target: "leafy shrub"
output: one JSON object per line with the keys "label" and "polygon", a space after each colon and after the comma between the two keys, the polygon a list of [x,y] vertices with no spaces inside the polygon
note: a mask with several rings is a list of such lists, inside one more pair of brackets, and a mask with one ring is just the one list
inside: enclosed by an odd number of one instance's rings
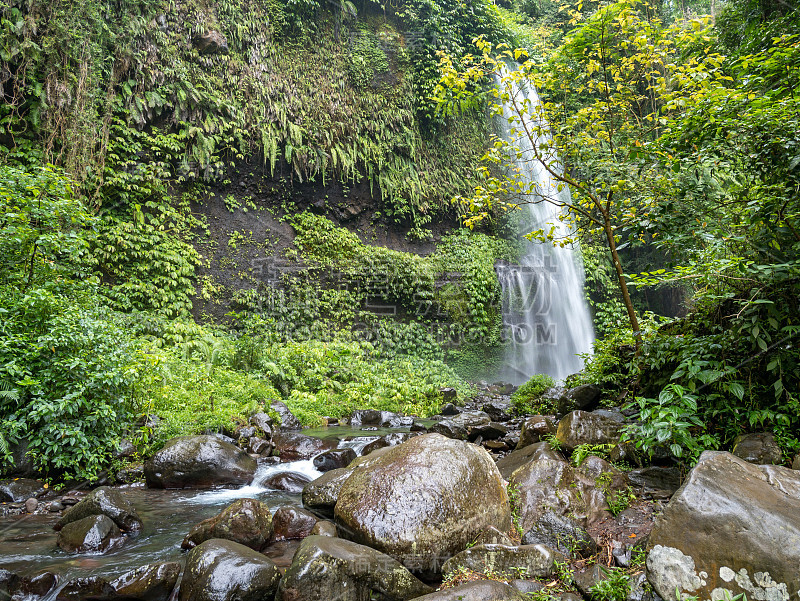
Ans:
{"label": "leafy shrub", "polygon": [[592,598],[598,601],[625,601],[628,597],[630,590],[630,575],[623,570],[610,568],[601,568],[605,577],[597,582],[591,587],[590,591]]}
{"label": "leafy shrub", "polygon": [[511,396],[511,402],[518,414],[544,413],[551,412],[555,409],[537,402],[545,391],[555,385],[555,381],[549,376],[545,374],[536,374],[530,378],[527,382],[519,387]]}

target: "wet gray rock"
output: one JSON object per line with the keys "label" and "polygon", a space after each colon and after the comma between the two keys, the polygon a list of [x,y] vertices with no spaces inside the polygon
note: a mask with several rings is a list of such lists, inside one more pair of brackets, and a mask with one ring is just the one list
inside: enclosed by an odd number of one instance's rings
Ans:
{"label": "wet gray rock", "polygon": [[584,527],[602,518],[609,516],[605,494],[596,484],[594,479],[563,461],[548,459],[540,459],[529,462],[512,473],[508,486],[517,488],[520,511],[520,525],[526,531],[532,528],[549,509],[558,515],[569,515]]}
{"label": "wet gray rock", "polygon": [[137,531],[142,528],[142,522],[135,508],[123,495],[119,490],[104,486],[94,490],[64,513],[54,527],[58,531],[68,524],[91,516],[104,515],[110,518],[118,528],[126,532]]}
{"label": "wet gray rock", "polygon": [[339,601],[363,601],[370,598],[373,593],[388,601],[403,601],[417,597],[433,590],[414,576],[397,561],[371,548],[338,538],[322,536],[310,536],[302,542],[282,580],[276,601],[314,601],[335,599]]}
{"label": "wet gray rock", "polygon": [[557,430],[557,424],[554,418],[549,416],[535,415],[525,420],[521,429],[519,441],[516,447],[517,450],[539,442],[549,434],[554,434]]}
{"label": "wet gray rock", "polygon": [[158,564],[149,564],[127,572],[110,583],[114,589],[117,597],[130,601],[167,601],[175,587],[181,572],[181,566],[177,561]]}
{"label": "wet gray rock", "polygon": [[260,550],[270,541],[273,534],[273,521],[269,506],[262,502],[255,499],[239,499],[223,510],[217,515],[203,521],[193,527],[184,539],[181,546],[184,549],[191,549],[210,539],[224,539],[233,541],[246,546],[255,550]]}
{"label": "wet gray rock", "polygon": [[273,420],[267,413],[259,412],[250,417],[249,423],[264,435],[265,438],[270,439],[272,435],[273,427]]}
{"label": "wet gray rock", "polygon": [[545,545],[569,557],[576,555],[585,558],[592,556],[597,552],[597,546],[595,542],[585,529],[568,517],[547,511],[539,518],[531,529],[524,534],[522,541],[524,545]]}
{"label": "wet gray rock", "polygon": [[326,472],[324,475],[309,483],[303,488],[302,495],[303,506],[310,510],[332,518],[334,514],[334,507],[338,499],[339,493],[344,483],[350,476],[353,470],[349,468],[343,468]]}
{"label": "wet gray rock", "polygon": [[489,415],[492,420],[498,422],[504,422],[510,420],[512,417],[511,405],[509,400],[504,400],[492,399],[482,405],[481,410]]}
{"label": "wet gray rock", "polygon": [[220,539],[211,539],[189,551],[179,593],[179,601],[262,601],[266,599],[272,599],[276,592],[281,577],[278,568],[270,559],[248,547],[234,542]]}
{"label": "wet gray rock", "polygon": [[786,600],[794,597],[800,586],[800,473],[780,466],[752,464],[729,453],[706,451],[688,475],[683,485],[656,520],[648,542],[647,572],[649,581],[663,598],[674,598],[676,587],[683,593],[721,600],[726,593],[735,596],[744,592],[748,599]]}
{"label": "wet gray rock", "polygon": [[122,439],[114,453],[115,458],[127,458],[132,457],[136,454],[137,450],[135,445],[131,441],[127,439]]}
{"label": "wet gray rock", "polygon": [[454,416],[459,414],[464,410],[458,407],[452,403],[448,402],[441,407],[440,415],[445,416]]}
{"label": "wet gray rock", "polygon": [[556,436],[566,451],[571,452],[577,447],[583,444],[597,445],[602,444],[615,444],[619,442],[622,425],[612,419],[584,411],[573,411],[560,420],[557,431]]}
{"label": "wet gray rock", "polygon": [[652,466],[628,471],[627,476],[631,484],[645,494],[658,498],[669,498],[677,491],[682,482],[682,477],[681,470],[677,467],[667,467]]}
{"label": "wet gray rock", "polygon": [[258,455],[265,455],[271,453],[272,449],[272,444],[264,438],[253,436],[248,440],[248,452]]}
{"label": "wet gray rock", "polygon": [[337,444],[336,441],[307,436],[298,432],[280,432],[273,435],[273,443],[275,447],[275,451],[283,462],[287,462],[310,459],[325,451],[335,449]]}
{"label": "wet gray rock", "polygon": [[504,478],[509,479],[516,470],[529,463],[541,459],[549,459],[555,461],[565,462],[564,458],[546,442],[539,442],[524,447],[511,453],[497,462],[497,466]]}
{"label": "wet gray rock", "polygon": [[24,508],[27,513],[34,513],[40,504],[36,498],[31,497],[25,501]]}
{"label": "wet gray rock", "polygon": [[64,525],[59,532],[57,540],[58,546],[67,553],[103,553],[122,543],[124,537],[119,529],[111,519],[104,515],[93,515]]}
{"label": "wet gray rock", "polygon": [[272,518],[274,530],[273,541],[278,541],[298,539],[302,539],[310,535],[318,520],[316,516],[308,511],[294,506],[285,506],[279,508],[275,513]]}
{"label": "wet gray rock", "polygon": [[0,502],[23,502],[32,497],[38,497],[45,494],[44,482],[38,480],[26,478],[12,479],[0,480]]}
{"label": "wet gray rock", "polygon": [[266,488],[285,491],[291,493],[301,493],[306,485],[311,481],[308,477],[300,473],[288,472],[280,472],[266,479],[263,484]]}
{"label": "wet gray rock", "polygon": [[744,434],[737,437],[734,442],[733,455],[751,463],[760,465],[771,464],[780,464],[782,461],[782,453],[774,438],[773,433],[763,432],[761,433]]}
{"label": "wet gray rock", "polygon": [[88,599],[112,599],[115,592],[114,588],[104,579],[96,576],[92,577],[79,578],[71,580],[59,591],[56,597],[56,601],[82,601]]}
{"label": "wet gray rock", "polygon": [[593,384],[584,384],[568,390],[558,401],[558,412],[561,414],[566,414],[576,410],[591,410],[596,406],[600,399],[601,395],[601,391],[599,387]]}
{"label": "wet gray rock", "polygon": [[544,588],[543,584],[535,580],[526,580],[516,579],[508,582],[508,584],[518,591],[526,595],[539,592]]}
{"label": "wet gray rock", "polygon": [[537,544],[517,546],[493,545],[476,545],[461,552],[446,561],[442,570],[445,574],[453,572],[460,568],[466,568],[475,572],[513,573],[520,577],[531,578],[551,576],[555,571],[555,563],[565,561],[564,555],[544,545]]}
{"label": "wet gray rock", "polygon": [[508,428],[500,423],[494,421],[484,425],[479,425],[472,428],[470,434],[470,439],[473,440],[480,438],[483,440],[495,440],[504,437],[508,432]]}
{"label": "wet gray rock", "polygon": [[244,426],[237,429],[235,438],[240,441],[244,440],[247,441],[252,437],[256,435],[257,429],[253,426]]}
{"label": "wet gray rock", "polygon": [[302,429],[302,425],[298,419],[293,415],[285,403],[276,400],[271,402],[271,407],[278,415],[280,419],[280,429],[283,431],[294,430],[298,430]]}
{"label": "wet gray rock", "polygon": [[369,459],[381,452],[379,457],[355,470],[342,486],[335,508],[336,522],[343,534],[354,541],[377,549],[428,574],[437,574],[443,560],[461,551],[490,525],[506,531],[510,526],[510,508],[503,480],[489,454],[480,447],[434,434],[414,437],[402,445],[380,450],[358,461]]}
{"label": "wet gray rock", "polygon": [[220,31],[212,30],[194,36],[193,43],[195,47],[201,55],[214,54],[227,54],[229,49],[225,36]]}
{"label": "wet gray rock", "polygon": [[492,421],[489,415],[481,411],[466,411],[456,415],[442,420],[430,427],[428,431],[440,434],[449,438],[464,440],[472,437],[472,433],[475,427],[487,425]]}
{"label": "wet gray rock", "polygon": [[174,437],[144,465],[144,469],[147,486],[151,488],[206,488],[219,485],[243,485],[251,483],[258,462],[234,445],[209,435]]}
{"label": "wet gray rock", "polygon": [[443,590],[417,598],[418,601],[530,601],[530,597],[507,584],[492,580],[481,580]]}
{"label": "wet gray rock", "polygon": [[351,448],[337,448],[322,453],[313,458],[313,463],[315,468],[321,472],[326,472],[334,469],[345,468],[357,457],[356,451]]}
{"label": "wet gray rock", "polygon": [[598,409],[593,411],[593,413],[599,416],[606,417],[615,421],[619,423],[623,423],[627,421],[625,415],[618,410],[614,409]]}
{"label": "wet gray rock", "polygon": [[130,484],[144,480],[144,465],[140,463],[138,464],[128,464],[124,467],[118,470],[115,474],[116,483]]}

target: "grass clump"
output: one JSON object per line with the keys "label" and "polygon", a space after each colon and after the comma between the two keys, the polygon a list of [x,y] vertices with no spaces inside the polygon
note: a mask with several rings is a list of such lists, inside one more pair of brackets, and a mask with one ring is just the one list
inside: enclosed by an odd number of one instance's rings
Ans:
{"label": "grass clump", "polygon": [[518,414],[546,413],[554,408],[546,403],[541,402],[541,398],[544,392],[555,385],[555,381],[550,376],[543,374],[536,374],[530,378],[527,382],[519,387],[511,396],[511,402]]}

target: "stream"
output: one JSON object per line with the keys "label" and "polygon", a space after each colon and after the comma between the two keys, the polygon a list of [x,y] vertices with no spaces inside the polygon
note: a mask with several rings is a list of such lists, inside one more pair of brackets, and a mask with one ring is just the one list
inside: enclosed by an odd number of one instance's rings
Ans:
{"label": "stream", "polygon": [[[118,487],[138,511],[144,525],[142,531],[119,548],[104,554],[90,554],[72,555],[62,551],[56,545],[57,533],[52,528],[60,517],[60,513],[0,517],[0,568],[22,575],[30,575],[43,571],[57,573],[61,583],[77,577],[100,576],[111,579],[128,571],[147,564],[183,560],[185,553],[180,547],[183,538],[195,524],[218,513],[238,498],[254,498],[266,503],[273,513],[281,506],[290,505],[302,506],[301,495],[266,488],[262,483],[277,473],[298,473],[312,480],[322,475],[309,460],[260,465],[250,485],[234,489],[222,488],[206,490],[173,490],[147,489],[143,483]],[[327,439],[339,439],[338,448],[351,447],[359,454],[365,445],[390,432],[408,432],[408,428],[361,429],[342,426],[303,430],[302,434]],[[273,543],[264,553],[280,567],[288,567],[299,541]]]}

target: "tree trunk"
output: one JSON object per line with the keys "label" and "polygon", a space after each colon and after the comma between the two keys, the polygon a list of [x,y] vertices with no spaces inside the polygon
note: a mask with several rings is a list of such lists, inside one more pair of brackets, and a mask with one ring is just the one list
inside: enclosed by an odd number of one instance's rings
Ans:
{"label": "tree trunk", "polygon": [[622,293],[623,299],[635,339],[636,343],[636,351],[638,356],[641,349],[642,339],[637,317],[631,300],[621,263],[617,250],[614,234],[610,219],[606,211],[602,211],[603,216],[604,228],[607,238],[609,248],[611,252],[613,264],[617,274],[619,286]]}

